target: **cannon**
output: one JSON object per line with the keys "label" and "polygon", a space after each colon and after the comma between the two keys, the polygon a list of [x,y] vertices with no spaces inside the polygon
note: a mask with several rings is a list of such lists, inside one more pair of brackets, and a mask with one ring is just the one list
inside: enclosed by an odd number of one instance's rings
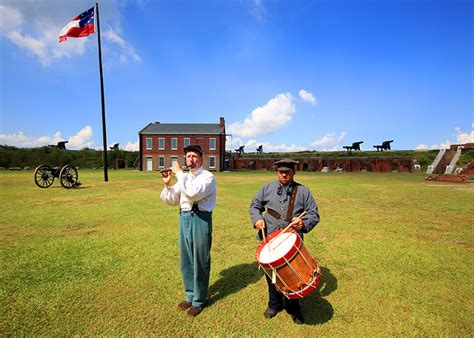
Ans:
{"label": "cannon", "polygon": [[57,145],[49,145],[49,147],[53,147],[57,148],[61,150],[66,150],[66,146],[65,146],[68,141],[61,141],[57,142]]}
{"label": "cannon", "polygon": [[355,151],[360,151],[360,144],[364,143],[362,142],[364,141],[361,141],[357,142],[353,142],[351,146],[343,146],[349,153],[350,155],[353,149]]}
{"label": "cannon", "polygon": [[62,186],[67,189],[75,188],[81,184],[78,181],[78,173],[76,168],[72,166],[68,165],[61,167],[52,167],[48,165],[42,165],[38,166],[35,170],[34,175],[34,179],[37,186],[41,188],[47,188],[51,186],[56,178],[59,179]]}
{"label": "cannon", "polygon": [[239,148],[235,149],[236,153],[241,154],[245,154],[244,147],[246,146],[240,146]]}
{"label": "cannon", "polygon": [[373,147],[377,149],[377,151],[390,150],[391,150],[390,142],[391,143],[394,141],[392,140],[388,140],[390,141],[385,141],[381,144],[383,145],[374,145]]}

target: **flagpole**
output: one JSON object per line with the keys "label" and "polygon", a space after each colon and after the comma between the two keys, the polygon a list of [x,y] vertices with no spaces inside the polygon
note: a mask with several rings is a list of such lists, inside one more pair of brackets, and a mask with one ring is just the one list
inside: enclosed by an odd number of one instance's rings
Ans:
{"label": "flagpole", "polygon": [[106,126],[105,112],[105,108],[104,87],[103,80],[102,61],[101,48],[100,29],[99,10],[98,3],[95,3],[95,7],[97,26],[98,47],[99,61],[100,80],[101,90],[101,98],[102,114],[103,148],[103,157],[104,177],[104,181],[108,183],[108,172],[107,149]]}

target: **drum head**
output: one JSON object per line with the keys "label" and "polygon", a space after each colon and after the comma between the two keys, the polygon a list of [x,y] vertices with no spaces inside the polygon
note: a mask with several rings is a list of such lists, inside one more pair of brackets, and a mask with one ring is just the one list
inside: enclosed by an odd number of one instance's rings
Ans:
{"label": "drum head", "polygon": [[286,232],[280,234],[271,240],[262,247],[257,258],[258,261],[262,264],[270,264],[277,261],[286,255],[294,246],[296,242],[298,237],[296,233],[290,232]]}

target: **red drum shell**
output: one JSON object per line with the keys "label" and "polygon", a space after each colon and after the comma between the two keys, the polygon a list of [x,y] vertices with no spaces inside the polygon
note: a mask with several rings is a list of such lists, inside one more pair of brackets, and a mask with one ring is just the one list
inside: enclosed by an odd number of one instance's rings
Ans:
{"label": "red drum shell", "polygon": [[256,254],[257,261],[269,277],[272,278],[272,274],[276,274],[275,287],[289,299],[294,299],[303,298],[314,290],[320,282],[322,274],[319,265],[306,248],[300,236],[296,233],[296,239],[289,250],[280,257],[271,262],[262,263],[259,258],[264,247],[273,239],[283,232],[279,229],[261,243],[257,249]]}
{"label": "red drum shell", "polygon": [[260,254],[263,248],[272,240],[282,233],[282,230],[276,230],[272,235],[268,237],[261,243],[257,249],[256,254],[256,258],[260,265],[265,268],[271,268],[271,267],[275,268],[280,266],[284,264],[288,261],[296,254],[301,246],[302,242],[301,237],[297,235],[296,240],[294,244],[288,252],[281,257],[272,262],[267,263],[263,263],[259,260]]}

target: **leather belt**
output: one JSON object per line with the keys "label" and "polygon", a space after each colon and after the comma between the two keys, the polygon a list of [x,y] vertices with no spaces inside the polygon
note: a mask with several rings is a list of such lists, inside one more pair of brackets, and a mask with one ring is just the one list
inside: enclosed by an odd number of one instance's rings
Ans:
{"label": "leather belt", "polygon": [[194,203],[192,206],[191,210],[186,210],[180,209],[180,213],[185,212],[192,212],[196,214],[199,214],[200,211],[198,207],[198,204]]}
{"label": "leather belt", "polygon": [[269,214],[275,218],[289,222],[292,220],[293,214],[294,205],[299,184],[295,182],[294,181],[294,185],[291,191],[290,199],[288,204],[288,208],[287,217],[285,217],[276,211],[272,209],[268,208],[266,209],[268,214]]}
{"label": "leather belt", "polygon": [[276,211],[272,209],[267,208],[266,210],[268,214],[269,214],[273,217],[277,219],[285,220],[285,217]]}

